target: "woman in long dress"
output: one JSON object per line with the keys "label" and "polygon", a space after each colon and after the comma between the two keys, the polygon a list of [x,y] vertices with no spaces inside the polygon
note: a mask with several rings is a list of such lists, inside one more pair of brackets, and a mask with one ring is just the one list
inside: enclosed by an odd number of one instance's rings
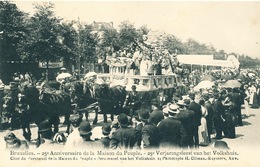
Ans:
{"label": "woman in long dress", "polygon": [[208,114],[206,107],[204,107],[205,100],[204,99],[200,99],[199,102],[199,103],[201,106],[202,114],[201,121],[201,125],[199,127],[199,131],[198,129],[199,135],[199,144],[202,146],[208,146],[209,144],[209,140],[207,126],[206,117]]}
{"label": "woman in long dress", "polygon": [[235,138],[236,136],[235,128],[236,122],[235,118],[236,116],[235,105],[232,101],[232,96],[230,95],[228,95],[224,101],[223,104],[225,108],[224,115],[224,120],[225,118],[224,125],[224,133],[225,137],[230,138]]}
{"label": "woman in long dress", "polygon": [[256,97],[257,93],[256,95],[257,90],[254,84],[251,84],[251,87],[249,88],[250,94],[249,104],[251,107],[252,108],[257,108],[258,107],[257,102],[257,95]]}

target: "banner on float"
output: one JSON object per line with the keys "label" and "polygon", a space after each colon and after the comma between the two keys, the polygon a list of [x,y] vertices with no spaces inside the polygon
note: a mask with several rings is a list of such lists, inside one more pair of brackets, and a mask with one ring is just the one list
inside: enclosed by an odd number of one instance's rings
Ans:
{"label": "banner on float", "polygon": [[[63,67],[63,61],[59,62],[49,62],[49,68],[59,68]],[[39,62],[39,68],[47,68],[47,62]]]}

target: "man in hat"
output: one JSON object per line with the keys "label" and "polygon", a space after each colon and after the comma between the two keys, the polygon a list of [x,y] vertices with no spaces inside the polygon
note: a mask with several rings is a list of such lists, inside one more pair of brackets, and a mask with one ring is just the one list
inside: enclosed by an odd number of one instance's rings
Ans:
{"label": "man in hat", "polygon": [[161,108],[165,105],[169,102],[170,102],[170,100],[166,94],[165,96],[164,90],[161,88],[158,89],[159,95],[158,93],[157,100],[159,105],[159,109],[163,109]]}
{"label": "man in hat", "polygon": [[180,148],[181,146],[181,142],[186,136],[186,131],[181,121],[177,120],[176,117],[179,112],[179,106],[178,106],[174,104],[168,104],[167,108],[168,110],[168,118],[165,119],[160,122],[158,126],[159,130],[159,135],[161,136],[160,147],[165,148]]}
{"label": "man in hat", "polygon": [[229,150],[230,149],[228,145],[225,141],[218,140],[214,142],[213,146],[215,149],[222,150]]}
{"label": "man in hat", "polygon": [[[66,138],[64,134],[59,132],[54,134],[52,130],[52,126],[48,119],[44,121],[42,122],[38,125],[38,133],[39,149],[48,149],[51,144],[53,147],[55,143],[57,143],[65,144]],[[55,147],[56,147],[60,148],[64,146],[62,145],[58,145],[56,144]]]}
{"label": "man in hat", "polygon": [[132,85],[131,89],[133,90],[131,91],[127,94],[123,107],[123,108],[128,107],[130,108],[130,116],[132,117],[137,109],[140,108],[141,104],[141,95],[137,92],[136,88],[137,89],[136,85]]}
{"label": "man in hat", "polygon": [[158,148],[159,146],[160,138],[159,134],[159,130],[157,126],[154,124],[148,122],[150,115],[148,110],[142,109],[138,114],[141,121],[142,128],[141,133],[141,148],[148,149],[153,148]]}
{"label": "man in hat", "polygon": [[183,126],[186,131],[186,137],[182,139],[181,146],[181,147],[185,149],[186,148],[194,148],[193,132],[193,128],[194,122],[193,124],[194,118],[194,111],[188,109],[190,102],[189,98],[184,100],[179,100],[177,103],[177,104],[180,108],[180,112],[176,117],[177,120],[181,121]]}
{"label": "man in hat", "polygon": [[102,145],[100,141],[93,140],[91,139],[92,135],[92,127],[88,121],[85,120],[81,122],[78,129],[78,136],[74,136],[76,137],[70,141],[68,142],[70,143],[66,143],[66,148],[70,149],[74,149],[76,147],[80,149],[95,149],[102,148]]}
{"label": "man in hat", "polygon": [[151,102],[151,107],[152,111],[150,115],[149,122],[154,124],[157,125],[160,121],[164,119],[164,115],[163,113],[159,108],[159,104],[157,99],[152,99]]}
{"label": "man in hat", "polygon": [[105,136],[101,137],[101,142],[103,146],[103,148],[108,149],[109,149],[110,145],[110,143],[111,139],[109,135],[110,135],[111,129],[111,128],[110,124],[107,123],[103,125],[102,128],[102,134]]}
{"label": "man in hat", "polygon": [[128,127],[128,125],[129,121],[127,115],[123,113],[122,113],[117,117],[118,121],[120,127],[115,131],[114,132],[112,135],[110,143],[110,148],[115,149],[119,148],[120,149],[132,149],[136,143],[137,141],[136,137],[136,133],[134,129],[132,127]]}
{"label": "man in hat", "polygon": [[195,93],[190,93],[189,96],[190,100],[190,104],[188,109],[194,111],[193,124],[193,135],[195,147],[196,148],[198,149],[199,147],[199,141],[198,132],[198,128],[201,124],[201,119],[202,115],[201,106],[193,100],[195,100]]}

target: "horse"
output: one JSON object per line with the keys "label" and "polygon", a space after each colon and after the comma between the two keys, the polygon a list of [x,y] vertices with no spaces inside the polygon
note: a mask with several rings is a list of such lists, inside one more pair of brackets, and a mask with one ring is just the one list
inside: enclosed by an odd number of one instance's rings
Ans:
{"label": "horse", "polygon": [[113,122],[114,116],[114,114],[119,114],[123,109],[123,104],[125,100],[126,96],[126,92],[127,93],[124,86],[118,85],[117,85],[110,87],[108,84],[104,83],[100,84],[96,83],[92,86],[94,86],[94,93],[98,103],[98,110],[96,110],[96,115],[95,120],[97,120],[97,117],[98,113],[103,114],[104,121],[106,124],[107,120],[107,114],[111,114],[111,119]]}
{"label": "horse", "polygon": [[[28,85],[24,85],[20,90],[21,94],[23,97],[28,109],[28,113],[31,118],[32,121],[34,121],[38,128],[40,124],[47,121],[51,123],[50,124],[54,126],[54,133],[57,133],[59,128],[58,127],[60,123],[59,115],[64,115],[65,117],[64,124],[67,124],[69,122],[69,118],[71,111],[71,103],[70,96],[67,94],[63,92],[58,90],[54,90],[50,91],[45,87],[41,90],[37,90],[36,86]],[[26,133],[25,133],[24,137],[27,136],[27,140],[29,138],[30,134]]]}

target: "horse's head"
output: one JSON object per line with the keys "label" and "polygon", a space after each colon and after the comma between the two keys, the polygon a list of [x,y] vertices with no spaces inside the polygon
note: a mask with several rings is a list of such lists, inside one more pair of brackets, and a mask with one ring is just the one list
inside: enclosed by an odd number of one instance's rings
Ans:
{"label": "horse's head", "polygon": [[100,84],[96,83],[93,85],[94,89],[94,93],[95,97],[100,98],[110,98],[108,97],[110,92],[109,89],[109,85],[105,83]]}

